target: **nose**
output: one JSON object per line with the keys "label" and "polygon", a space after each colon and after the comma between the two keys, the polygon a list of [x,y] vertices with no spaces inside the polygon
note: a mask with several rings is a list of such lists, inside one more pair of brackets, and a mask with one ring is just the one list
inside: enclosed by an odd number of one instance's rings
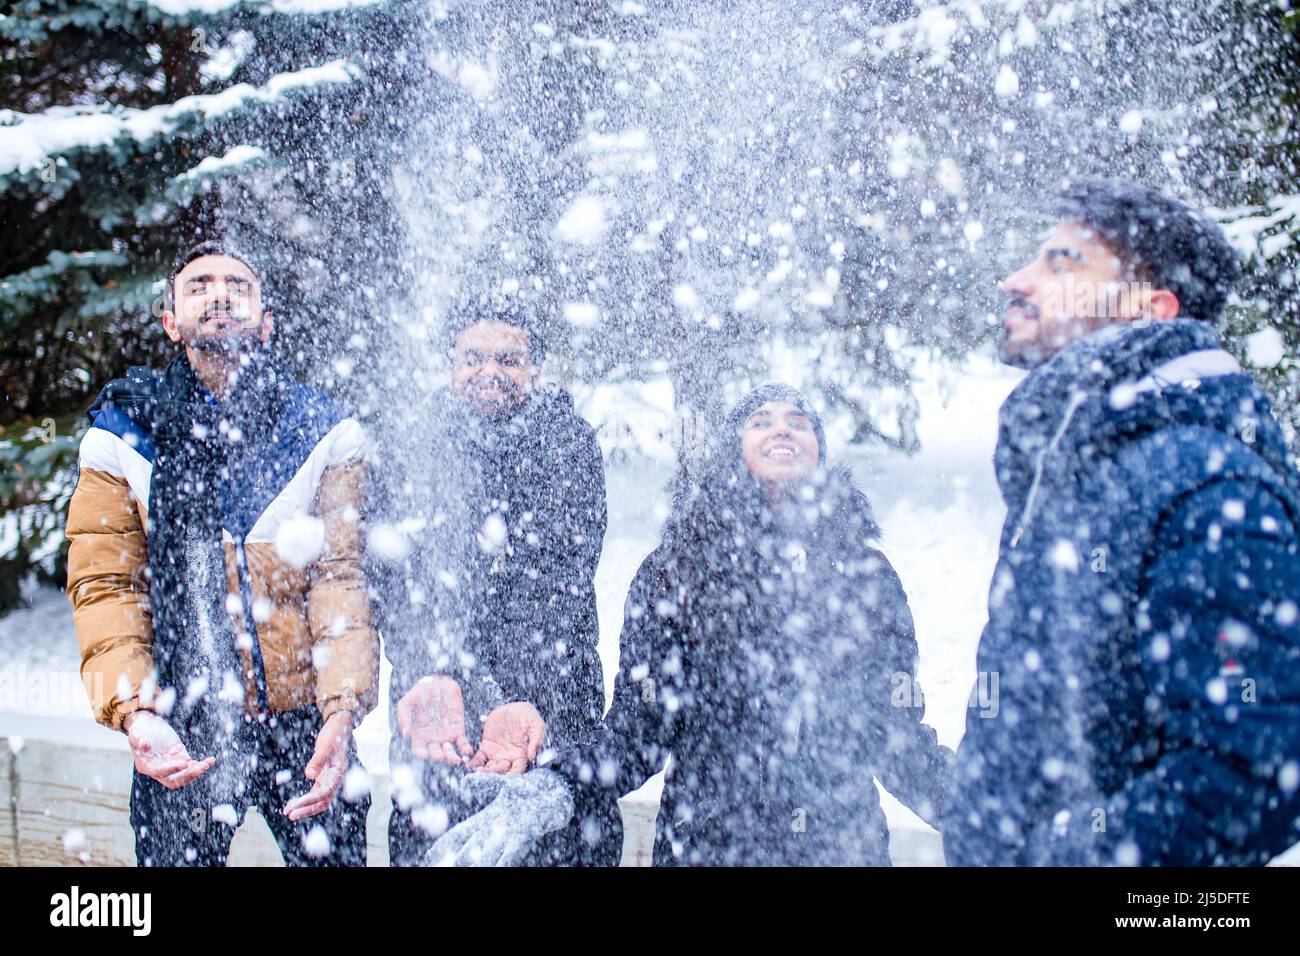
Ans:
{"label": "nose", "polygon": [[241,301],[245,294],[239,290],[230,288],[224,278],[218,278],[212,283],[210,300],[216,302],[225,302],[233,304]]}
{"label": "nose", "polygon": [[1001,288],[1009,297],[1029,297],[1035,291],[1032,279],[1031,266],[1027,264],[1006,277],[1001,284]]}

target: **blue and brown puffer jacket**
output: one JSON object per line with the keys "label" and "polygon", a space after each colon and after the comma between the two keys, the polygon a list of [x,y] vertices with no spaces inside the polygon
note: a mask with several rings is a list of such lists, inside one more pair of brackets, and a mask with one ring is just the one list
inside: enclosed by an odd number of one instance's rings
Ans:
{"label": "blue and brown puffer jacket", "polygon": [[[159,710],[181,720],[184,706],[201,693],[243,699],[246,712],[283,712],[314,705],[325,718],[347,709],[359,719],[375,705],[380,644],[373,628],[362,569],[366,439],[359,423],[323,394],[281,377],[279,388],[261,390],[274,401],[249,410],[250,417],[264,419],[238,435],[238,401],[218,403],[202,392],[184,355],[160,372],[139,366],[106,386],[90,410],[91,426],[81,439],[79,479],[68,510],[68,584],[86,684],[96,720],[118,730],[129,713],[140,708]],[[153,521],[159,501],[192,498],[190,489],[161,489],[155,464],[168,434],[197,435],[199,408],[211,419],[209,440],[220,441],[211,516],[217,559],[213,627],[180,625],[165,643],[154,634],[159,608],[170,601],[183,609],[198,590],[182,546],[159,553],[158,540],[195,530],[159,526]],[[224,659],[235,663],[225,674],[196,677],[195,665],[204,636],[233,643]],[[257,376],[275,380],[274,373],[258,367]],[[168,387],[184,401],[164,400]]]}
{"label": "blue and brown puffer jacket", "polygon": [[946,860],[954,865],[1236,865],[1264,863],[1300,838],[1300,552],[1297,475],[1265,396],[1225,350],[1213,326],[1191,319],[1108,327],[1072,344],[1018,385],[1003,407],[995,468],[1008,511],[977,660],[984,692],[997,688],[996,705],[970,710],[958,757],[953,802],[943,826]]}

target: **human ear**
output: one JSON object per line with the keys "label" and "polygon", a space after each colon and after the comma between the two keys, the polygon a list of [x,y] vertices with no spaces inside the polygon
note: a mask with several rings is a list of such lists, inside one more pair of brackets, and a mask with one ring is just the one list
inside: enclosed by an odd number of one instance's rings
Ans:
{"label": "human ear", "polygon": [[164,330],[170,341],[175,342],[179,342],[181,337],[174,313],[172,311],[164,309],[161,314],[161,319]]}
{"label": "human ear", "polygon": [[1151,293],[1148,303],[1148,309],[1152,318],[1159,321],[1165,321],[1178,317],[1180,305],[1176,295],[1172,291],[1164,289],[1158,289]]}

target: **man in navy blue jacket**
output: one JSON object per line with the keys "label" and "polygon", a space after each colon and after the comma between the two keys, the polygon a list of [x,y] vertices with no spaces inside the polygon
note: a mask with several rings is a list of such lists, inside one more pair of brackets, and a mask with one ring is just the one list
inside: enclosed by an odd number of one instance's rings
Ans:
{"label": "man in navy blue jacket", "polygon": [[1032,372],[1011,394],[1001,412],[995,467],[1008,512],[976,664],[988,687],[998,687],[998,706],[969,711],[949,813],[943,822],[945,854],[953,865],[1260,865],[1300,840],[1300,559],[1300,483],[1265,395],[1224,349],[1215,326],[1237,273],[1236,258],[1217,226],[1167,197],[1130,183],[1085,180],[1063,192],[1061,223],[1031,262],[1003,282],[1010,299],[1000,357]]}

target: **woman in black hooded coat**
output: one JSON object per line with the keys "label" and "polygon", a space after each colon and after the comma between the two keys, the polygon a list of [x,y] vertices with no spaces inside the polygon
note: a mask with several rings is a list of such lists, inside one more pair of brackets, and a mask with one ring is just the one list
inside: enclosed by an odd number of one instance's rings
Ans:
{"label": "woman in black hooded coat", "polygon": [[707,471],[695,492],[676,501],[659,547],[646,558],[631,585],[620,642],[620,664],[610,710],[595,735],[561,750],[546,768],[506,780],[493,803],[440,839],[428,862],[513,863],[543,834],[591,811],[598,794],[631,792],[670,762],[656,826],[655,865],[889,865],[889,835],[873,777],[929,823],[944,813],[952,755],[922,721],[924,709],[915,674],[917,651],[910,612],[900,581],[885,557],[868,543],[879,534],[866,499],[845,470],[823,467],[825,441],[820,420],[801,392],[773,384],[752,392],[727,416]]}

